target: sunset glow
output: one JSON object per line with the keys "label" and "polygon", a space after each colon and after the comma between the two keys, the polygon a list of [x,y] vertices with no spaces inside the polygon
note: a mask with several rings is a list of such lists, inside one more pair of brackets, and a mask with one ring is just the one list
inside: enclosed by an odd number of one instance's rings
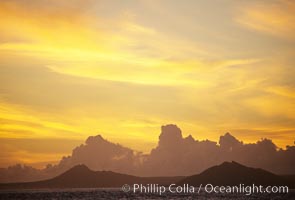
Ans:
{"label": "sunset glow", "polygon": [[74,147],[80,145],[90,135],[102,134],[106,139],[146,153],[156,146],[161,125],[170,123],[177,124],[186,136],[190,134],[199,140],[207,139],[217,141],[219,136],[227,132],[246,142],[255,142],[262,138],[269,138],[281,148],[294,144],[295,137],[295,70],[294,66],[295,40],[295,2],[286,0],[270,1],[266,5],[259,1],[202,1],[187,0],[185,4],[180,1],[161,0],[157,1],[145,0],[108,1],[82,0],[67,1],[63,0],[34,1],[2,0],[0,6],[0,167],[21,163],[42,167],[49,163],[55,163],[63,156],[69,154]]}

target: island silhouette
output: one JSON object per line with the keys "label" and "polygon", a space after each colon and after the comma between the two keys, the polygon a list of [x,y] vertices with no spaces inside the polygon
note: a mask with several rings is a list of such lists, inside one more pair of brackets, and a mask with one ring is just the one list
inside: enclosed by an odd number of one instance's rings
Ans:
{"label": "island silhouette", "polygon": [[209,183],[214,185],[227,186],[235,186],[241,184],[245,185],[245,186],[254,184],[258,186],[260,185],[265,186],[287,186],[291,188],[295,188],[295,180],[290,177],[276,175],[261,169],[247,167],[235,162],[225,162],[220,165],[212,167],[199,174],[186,177],[140,177],[107,171],[96,171],[90,170],[86,165],[77,165],[58,176],[48,180],[32,182],[16,183],[4,183],[0,184],[0,189],[45,189],[78,188],[116,188],[121,187],[125,184],[131,185],[136,184],[156,184],[166,186],[173,184],[180,185],[189,184],[187,185],[198,187],[202,184],[204,185]]}

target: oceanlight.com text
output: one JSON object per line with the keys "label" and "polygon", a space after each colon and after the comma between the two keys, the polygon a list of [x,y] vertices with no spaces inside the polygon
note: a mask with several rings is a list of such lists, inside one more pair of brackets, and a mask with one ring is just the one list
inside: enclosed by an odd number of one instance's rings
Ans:
{"label": "oceanlight.com text", "polygon": [[146,193],[157,194],[161,195],[165,193],[176,193],[174,194],[182,193],[191,194],[204,192],[210,194],[243,194],[247,195],[256,194],[285,193],[289,192],[288,186],[266,186],[251,184],[253,185],[247,185],[241,184],[233,186],[216,186],[212,184],[201,184],[197,187],[191,186],[188,184],[179,185],[173,184],[168,185],[170,186],[165,186],[157,184],[138,184],[128,185],[126,184],[122,186],[122,191],[126,192],[141,193]]}

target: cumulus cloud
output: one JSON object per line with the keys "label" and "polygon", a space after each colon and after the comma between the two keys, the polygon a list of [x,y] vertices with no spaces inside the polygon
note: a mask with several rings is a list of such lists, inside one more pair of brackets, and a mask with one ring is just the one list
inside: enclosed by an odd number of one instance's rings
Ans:
{"label": "cumulus cloud", "polygon": [[[208,168],[226,161],[235,161],[247,166],[261,168],[268,170],[277,174],[294,174],[295,156],[295,146],[287,146],[286,150],[280,149],[269,139],[262,139],[254,143],[245,144],[237,139],[229,133],[220,136],[219,142],[206,140],[202,141],[195,140],[191,135],[183,137],[181,129],[175,125],[170,124],[161,127],[161,131],[158,144],[150,153],[146,155],[123,146],[107,141],[100,135],[88,137],[85,143],[75,148],[70,156],[63,157],[57,166],[48,165],[46,169],[38,170],[28,167],[22,167],[18,165],[5,169],[0,170],[0,181],[6,181],[27,180],[47,178],[58,174],[78,164],[84,164],[94,170],[109,170],[117,172],[142,176],[167,176],[190,175],[199,173]],[[30,172],[30,176],[24,176],[28,171]]]}
{"label": "cumulus cloud", "polygon": [[134,151],[130,149],[117,144],[112,143],[104,139],[101,135],[95,136],[89,136],[85,143],[76,148],[72,151],[72,155],[68,157],[64,157],[59,163],[59,167],[64,168],[68,168],[74,166],[78,164],[85,164],[90,168],[94,170],[108,170],[120,172],[124,173],[133,174],[140,163],[141,154]]}
{"label": "cumulus cloud", "polygon": [[[293,168],[295,161],[295,146],[287,146],[286,150],[280,149],[269,139],[261,139],[261,140],[251,144],[245,144],[237,139],[229,133],[222,136],[221,135],[218,143],[209,140],[201,141],[194,140],[193,136],[189,136],[185,138],[182,137],[181,130],[175,125],[162,126],[162,131],[159,140],[158,146],[154,149],[152,151],[144,165],[149,175],[166,175],[170,176],[175,175],[189,175],[199,173],[207,168],[225,161],[231,161],[233,160],[248,166],[262,168],[278,174],[294,174],[295,172]],[[157,169],[156,171],[152,169]]]}

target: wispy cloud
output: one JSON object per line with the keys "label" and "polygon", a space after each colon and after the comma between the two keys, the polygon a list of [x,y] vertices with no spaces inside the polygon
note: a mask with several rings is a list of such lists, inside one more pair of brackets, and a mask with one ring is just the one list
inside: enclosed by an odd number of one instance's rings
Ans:
{"label": "wispy cloud", "polygon": [[294,23],[295,19],[295,4],[293,1],[285,0],[270,2],[269,3],[259,2],[252,2],[252,4],[243,7],[239,9],[239,12],[235,20],[241,25],[249,29],[271,35],[279,37],[285,39],[295,39],[295,27]]}
{"label": "wispy cloud", "polygon": [[[253,130],[261,129],[275,137],[280,135],[282,147],[293,142],[289,134],[285,136],[277,131],[284,129],[294,130],[294,45],[289,41],[294,39],[294,3],[289,1],[277,1],[273,3],[227,1],[227,3],[204,1],[134,1],[94,1],[90,0],[60,1],[56,0],[42,1],[31,0],[25,1],[5,0],[0,2],[0,117],[2,121],[0,129],[2,138],[63,138],[81,139],[98,132],[105,133],[106,137],[130,147],[147,152],[156,144],[157,129],[160,125],[172,122],[181,125],[186,133],[194,132],[197,139],[216,139],[221,133],[242,128]],[[254,141],[262,136],[255,134],[248,137]],[[242,139],[247,136],[238,131]]]}

